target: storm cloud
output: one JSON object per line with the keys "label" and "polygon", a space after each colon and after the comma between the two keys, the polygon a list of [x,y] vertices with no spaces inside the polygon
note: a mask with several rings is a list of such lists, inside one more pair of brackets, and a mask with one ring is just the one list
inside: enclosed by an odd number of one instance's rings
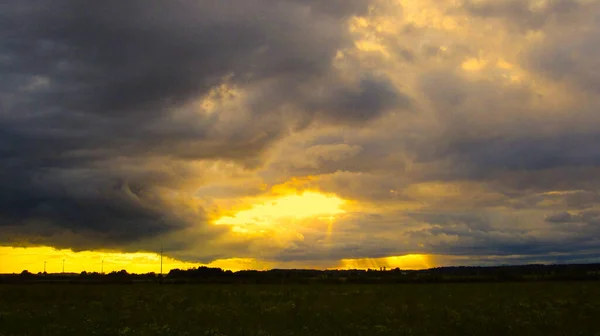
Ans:
{"label": "storm cloud", "polygon": [[[183,185],[200,177],[190,164],[198,160],[232,160],[252,166],[263,151],[274,141],[286,135],[290,127],[306,127],[314,118],[337,124],[367,122],[406,100],[385,78],[359,73],[354,80],[342,80],[331,64],[338,50],[351,46],[352,40],[345,25],[349,16],[365,14],[369,3],[335,1],[326,6],[319,2],[303,1],[141,1],[83,4],[77,1],[62,0],[50,4],[28,1],[1,4],[0,66],[2,110],[0,116],[0,154],[2,162],[0,201],[0,224],[7,233],[2,235],[3,243],[14,242],[18,232],[31,231],[34,238],[38,226],[50,227],[37,243],[56,244],[68,247],[74,242],[61,241],[62,230],[87,238],[90,248],[118,246],[203,224],[207,219],[201,206],[175,202],[166,195],[170,192],[187,192]],[[198,102],[212,93],[218,111],[211,113]],[[223,85],[243,93],[234,98],[225,91],[217,91]]]}
{"label": "storm cloud", "polygon": [[[57,0],[52,5],[34,1],[0,4],[0,207],[0,245],[47,245],[81,250],[108,248],[124,251],[153,250],[161,241],[170,255],[188,261],[241,257],[289,263],[296,261],[323,263],[351,258],[377,258],[410,254],[440,255],[484,263],[581,260],[600,255],[599,227],[600,137],[598,43],[600,5],[589,1],[399,1],[233,0],[211,1],[107,1],[85,4],[72,0]],[[350,204],[331,223],[322,218],[281,221],[250,236],[223,225],[214,225],[215,219],[251,207],[250,198],[262,202],[282,185],[339,196]]]}

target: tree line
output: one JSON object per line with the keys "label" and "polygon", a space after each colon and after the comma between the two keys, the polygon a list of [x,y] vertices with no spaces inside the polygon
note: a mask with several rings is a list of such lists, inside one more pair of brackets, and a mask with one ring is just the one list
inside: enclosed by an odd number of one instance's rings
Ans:
{"label": "tree line", "polygon": [[59,274],[31,273],[26,270],[19,274],[0,275],[0,283],[87,283],[91,284],[116,283],[151,283],[174,284],[199,283],[214,284],[300,284],[322,283],[326,284],[363,283],[426,283],[449,282],[504,282],[527,281],[564,281],[585,280],[596,281],[600,280],[600,264],[562,264],[560,265],[536,265],[477,267],[442,267],[423,270],[402,270],[398,268],[387,270],[319,270],[297,269],[276,269],[264,271],[246,270],[234,272],[218,268],[202,267],[186,269],[174,269],[165,275],[153,273],[133,274],[124,270],[111,272],[106,274],[94,272],[83,272],[79,274]]}

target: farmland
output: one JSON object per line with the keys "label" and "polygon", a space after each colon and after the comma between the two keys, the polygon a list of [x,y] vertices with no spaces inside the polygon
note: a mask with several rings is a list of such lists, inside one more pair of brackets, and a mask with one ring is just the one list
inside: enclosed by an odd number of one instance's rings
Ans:
{"label": "farmland", "polygon": [[68,284],[0,285],[0,335],[272,335],[589,335],[600,335],[600,282],[533,282],[529,283],[469,283],[346,285],[168,285],[148,284],[126,285],[88,285]]}

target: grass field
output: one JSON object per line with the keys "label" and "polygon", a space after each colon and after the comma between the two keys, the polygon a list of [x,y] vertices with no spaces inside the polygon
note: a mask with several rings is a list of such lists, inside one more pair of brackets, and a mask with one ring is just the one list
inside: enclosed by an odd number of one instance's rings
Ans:
{"label": "grass field", "polygon": [[30,285],[0,285],[0,335],[202,335],[584,335],[589,336],[600,335],[600,283],[581,282],[575,283],[435,284],[423,285],[274,285],[270,286],[248,285]]}

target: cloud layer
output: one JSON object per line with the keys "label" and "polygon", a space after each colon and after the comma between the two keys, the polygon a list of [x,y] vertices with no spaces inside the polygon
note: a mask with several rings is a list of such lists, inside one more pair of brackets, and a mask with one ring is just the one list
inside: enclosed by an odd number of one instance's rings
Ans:
{"label": "cloud layer", "polygon": [[[107,1],[83,5],[73,0],[58,0],[51,5],[30,1],[0,5],[0,216],[0,244],[47,245],[78,249],[110,248],[126,251],[153,250],[160,240],[172,256],[193,262],[235,257],[285,262],[377,258],[414,253],[472,257],[476,260],[557,260],[589,258],[600,251],[598,224],[600,170],[598,92],[600,86],[598,5],[592,1],[419,1],[383,0],[361,1],[264,0],[188,1]],[[352,201],[332,225],[321,218],[282,222],[260,235],[246,235],[212,223],[226,211],[251,206],[243,200],[268,196],[271,187],[292,182],[295,188],[317,190]]]}

